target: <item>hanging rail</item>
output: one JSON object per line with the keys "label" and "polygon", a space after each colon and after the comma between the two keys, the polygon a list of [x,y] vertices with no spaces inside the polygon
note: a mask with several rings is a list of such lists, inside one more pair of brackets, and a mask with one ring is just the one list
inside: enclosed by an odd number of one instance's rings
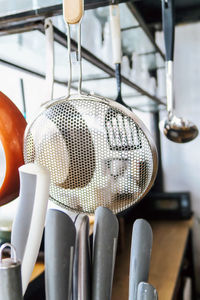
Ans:
{"label": "hanging rail", "polygon": [[[46,17],[50,17],[62,14],[62,4],[24,12],[22,12],[6,16],[0,17],[0,36],[9,34],[20,33],[34,30],[38,30],[44,34],[44,20]],[[111,77],[115,77],[115,70],[97,57],[92,53],[86,49],[87,48],[82,47],[82,57],[92,64],[97,67],[103,71]],[[122,82],[128,86],[134,89],[139,93],[151,99],[157,103],[157,104],[166,105],[163,101],[154,95],[152,95],[148,92],[124,76],[122,76]],[[131,8],[132,3],[129,3],[128,6],[130,10],[136,18],[140,25],[147,35],[155,47],[156,51],[160,53],[163,58],[164,56],[161,51],[155,43],[151,34],[141,17],[137,14],[133,8]],[[88,9],[95,8],[108,5],[111,3],[111,0],[99,0],[95,1],[91,0],[85,0],[85,8]],[[63,46],[67,47],[66,35],[61,31],[58,28],[54,27],[54,40]],[[77,49],[77,45],[76,41],[72,40],[72,48],[75,52]],[[119,0],[118,3],[128,1],[121,1]],[[20,69],[20,66],[17,67]],[[23,66],[21,69],[23,70]]]}

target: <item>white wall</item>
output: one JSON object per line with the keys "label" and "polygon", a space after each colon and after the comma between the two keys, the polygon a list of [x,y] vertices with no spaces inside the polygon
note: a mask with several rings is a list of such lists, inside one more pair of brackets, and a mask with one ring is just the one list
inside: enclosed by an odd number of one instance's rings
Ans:
{"label": "white wall", "polygon": [[[176,115],[184,117],[195,123],[200,131],[200,23],[178,26],[177,25],[175,36],[175,88],[176,110]],[[195,255],[197,267],[198,277],[200,280],[200,225],[198,224],[200,219],[200,135],[193,141],[186,144],[178,144],[171,142],[162,136],[161,140],[162,146],[162,150],[165,191],[190,191],[192,198],[192,204],[196,219],[195,226]],[[157,37],[158,42],[162,45],[162,34],[158,32]]]}

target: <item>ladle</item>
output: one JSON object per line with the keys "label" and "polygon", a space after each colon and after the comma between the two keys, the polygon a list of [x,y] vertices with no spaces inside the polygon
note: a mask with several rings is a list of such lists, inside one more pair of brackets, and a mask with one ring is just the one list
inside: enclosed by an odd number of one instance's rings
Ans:
{"label": "ladle", "polygon": [[191,141],[196,138],[198,134],[198,130],[196,126],[191,122],[180,117],[175,116],[174,111],[174,73],[173,69],[174,43],[174,30],[175,26],[174,21],[174,0],[162,0],[162,15],[164,35],[166,54],[166,80],[167,102],[167,108],[168,116],[163,125],[163,131],[166,137],[170,140],[177,143],[185,143]]}

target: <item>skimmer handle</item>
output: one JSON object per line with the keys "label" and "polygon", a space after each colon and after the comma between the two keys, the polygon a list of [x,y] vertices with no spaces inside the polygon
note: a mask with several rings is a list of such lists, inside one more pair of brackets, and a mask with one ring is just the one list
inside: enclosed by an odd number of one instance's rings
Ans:
{"label": "skimmer handle", "polygon": [[63,0],[63,17],[67,27],[67,44],[68,50],[69,70],[68,91],[68,98],[70,95],[72,76],[72,69],[71,48],[71,41],[70,24],[77,24],[78,22],[78,38],[77,36],[78,44],[78,51],[79,71],[79,76],[78,93],[81,94],[82,76],[82,72],[81,51],[81,20],[83,16],[84,12],[84,0]]}
{"label": "skimmer handle", "polygon": [[174,78],[173,73],[174,75],[173,69],[174,47],[174,33],[175,29],[174,14],[174,0],[162,0],[162,17],[164,36],[165,43],[166,57],[166,84],[167,102],[167,106],[168,116],[170,119],[173,115],[174,107]]}
{"label": "skimmer handle", "polygon": [[64,21],[69,24],[75,24],[79,23],[84,13],[84,1],[82,0],[63,0],[63,13]]}

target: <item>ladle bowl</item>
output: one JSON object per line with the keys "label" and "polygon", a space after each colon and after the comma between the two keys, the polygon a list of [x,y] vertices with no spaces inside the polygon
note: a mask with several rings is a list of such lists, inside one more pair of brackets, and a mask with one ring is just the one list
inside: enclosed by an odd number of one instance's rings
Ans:
{"label": "ladle bowl", "polygon": [[170,140],[177,143],[186,143],[191,141],[197,137],[198,133],[198,128],[191,122],[180,117],[173,116],[164,121],[163,131],[166,137]]}
{"label": "ladle bowl", "polygon": [[175,24],[175,19],[174,14],[175,10],[174,5],[175,0],[162,0],[162,18],[164,35],[166,55],[166,85],[167,101],[167,105],[168,117],[166,121],[164,121],[163,127],[163,131],[166,137],[170,140],[177,143],[184,143],[189,142],[196,138],[198,134],[198,130],[196,126],[191,122],[182,118],[175,116],[174,111],[175,106],[174,93],[174,72],[173,68],[174,46]]}

